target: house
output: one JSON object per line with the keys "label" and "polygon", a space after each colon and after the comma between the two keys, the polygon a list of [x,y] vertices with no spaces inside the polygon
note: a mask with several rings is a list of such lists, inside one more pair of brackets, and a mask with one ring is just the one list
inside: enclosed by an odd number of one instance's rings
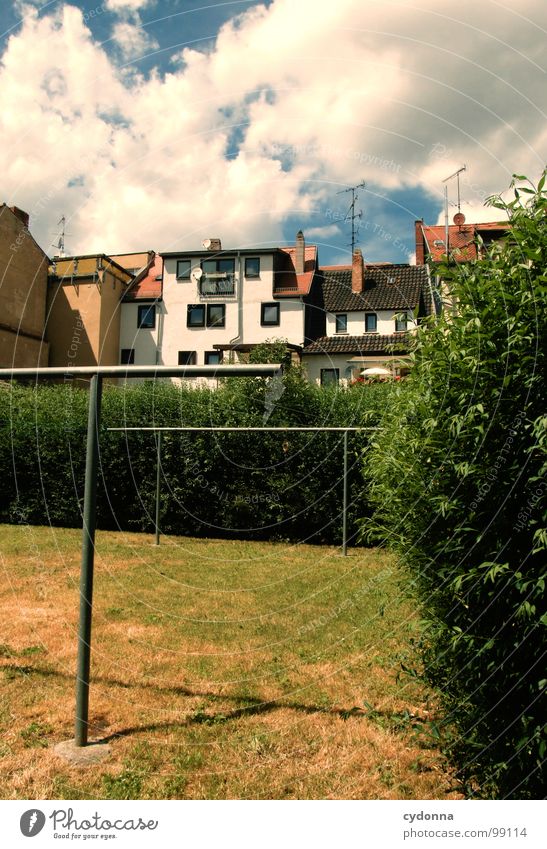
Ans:
{"label": "house", "polygon": [[[163,258],[151,250],[147,256],[147,261],[140,269],[137,264],[133,268],[135,277],[123,294],[121,304],[120,346],[119,362],[123,365],[149,365],[162,364],[162,343],[165,312],[163,306]],[[130,255],[115,257],[120,262],[131,262]],[[138,259],[143,259],[142,254]]]}
{"label": "house", "polygon": [[[305,344],[311,340],[313,332],[312,310],[318,290],[317,246],[305,244],[304,236],[300,230],[294,246],[271,248],[245,248],[223,249],[219,239],[206,239],[201,250],[162,253],[163,269],[161,297],[158,288],[149,290],[152,297],[145,310],[146,299],[138,293],[139,309],[128,322],[132,325],[124,339],[131,344],[133,361],[138,363],[147,356],[145,331],[157,333],[156,342],[160,351],[157,361],[168,364],[214,364],[244,360],[253,346],[274,339],[285,339],[295,358],[299,359]],[[128,306],[127,297],[124,302],[124,312]]]}
{"label": "house", "polygon": [[44,338],[44,331],[46,314],[47,282],[49,259],[29,232],[29,215],[17,207],[1,204],[0,209],[0,366],[5,367],[32,367],[48,365],[48,345]]}
{"label": "house", "polygon": [[55,257],[51,263],[48,286],[48,297],[46,335],[50,345],[50,366],[118,365],[120,356],[120,338],[121,300],[134,278],[133,272],[125,268],[113,258],[101,253],[68,257]]}
{"label": "house", "polygon": [[[481,250],[479,246],[478,239],[482,241],[484,248],[501,239],[509,230],[511,226],[509,222],[466,223],[465,217],[461,212],[454,215],[453,224],[448,226],[448,245],[450,258],[456,262],[464,262],[479,259]],[[423,265],[428,261],[441,262],[447,253],[445,242],[447,237],[445,225],[427,225],[421,220],[415,220],[416,264]]]}
{"label": "house", "polygon": [[434,292],[427,267],[384,263],[365,264],[360,249],[355,249],[351,266],[326,267],[321,270],[320,287],[322,298],[320,308],[324,317],[323,332],[303,349],[302,358],[309,380],[323,385],[331,383],[347,384],[359,379],[364,369],[375,368],[385,369],[396,377],[406,374],[409,336],[423,318],[434,313]]}

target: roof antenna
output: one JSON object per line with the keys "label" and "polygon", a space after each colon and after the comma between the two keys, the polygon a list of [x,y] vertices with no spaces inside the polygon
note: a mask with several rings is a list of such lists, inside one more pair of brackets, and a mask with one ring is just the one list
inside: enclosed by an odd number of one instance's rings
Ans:
{"label": "roof antenna", "polygon": [[447,260],[449,257],[449,235],[448,212],[448,181],[456,177],[457,181],[458,209],[458,219],[461,219],[455,223],[462,224],[461,218],[460,191],[460,179],[459,177],[460,173],[467,170],[465,163],[462,167],[448,177],[443,180],[444,186],[445,219],[445,245]]}
{"label": "roof antenna", "polygon": [[365,182],[363,181],[355,186],[336,193],[339,194],[351,192],[352,194],[352,201],[343,222],[351,220],[352,229],[351,234],[351,252],[352,258],[355,248],[356,234],[357,236],[359,227],[356,228],[355,223],[356,219],[361,219],[363,214],[362,210],[356,213],[355,208],[358,195],[358,190],[365,187]]}
{"label": "roof antenna", "polygon": [[66,218],[64,214],[60,220],[59,219],[58,225],[61,229],[57,243],[53,243],[52,246],[57,248],[58,252],[57,256],[61,257],[65,257],[65,238],[67,234],[65,229],[66,225]]}

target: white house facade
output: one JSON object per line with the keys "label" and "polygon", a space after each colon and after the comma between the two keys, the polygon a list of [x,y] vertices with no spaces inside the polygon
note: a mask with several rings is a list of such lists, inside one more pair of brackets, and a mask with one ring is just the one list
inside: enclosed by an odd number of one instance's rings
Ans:
{"label": "white house facade", "polygon": [[427,267],[386,264],[365,265],[361,252],[358,248],[354,253],[352,266],[324,268],[321,273],[322,304],[325,316],[324,331],[304,348],[302,359],[309,380],[322,385],[334,383],[344,385],[363,379],[363,372],[369,369],[380,369],[395,377],[403,376],[408,370],[407,358],[409,337],[423,317],[432,313],[433,301]]}

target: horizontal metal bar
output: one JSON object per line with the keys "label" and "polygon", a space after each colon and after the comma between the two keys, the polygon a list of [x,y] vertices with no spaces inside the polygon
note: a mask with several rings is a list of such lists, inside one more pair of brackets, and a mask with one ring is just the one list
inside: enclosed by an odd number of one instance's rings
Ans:
{"label": "horizontal metal bar", "polygon": [[183,378],[204,377],[214,378],[243,376],[256,377],[262,377],[273,376],[282,372],[282,364],[236,364],[232,365],[183,366],[102,366],[34,368],[6,368],[0,369],[0,379],[35,377],[51,378],[64,377],[91,377],[98,375],[105,377],[131,378],[146,377],[179,377]]}
{"label": "horizontal metal bar", "polygon": [[111,427],[106,429],[110,432],[178,432],[182,431],[205,432],[238,432],[242,431],[249,432],[279,431],[284,432],[290,431],[311,432],[342,432],[342,433],[354,431],[374,431],[378,429],[374,427],[178,427],[160,426],[158,427]]}

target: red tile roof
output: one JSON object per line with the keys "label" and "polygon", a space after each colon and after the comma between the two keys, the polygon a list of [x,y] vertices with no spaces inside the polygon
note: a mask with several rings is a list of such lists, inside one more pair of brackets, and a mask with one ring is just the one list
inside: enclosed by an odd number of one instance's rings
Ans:
{"label": "red tile roof", "polygon": [[[449,248],[454,259],[458,262],[469,261],[477,259],[477,247],[475,241],[477,236],[482,236],[483,232],[488,234],[499,233],[499,238],[510,229],[510,224],[506,222],[488,222],[486,223],[464,223],[460,225],[455,224],[449,225]],[[445,225],[427,225],[420,222],[423,231],[422,236],[425,241],[426,253],[430,255],[432,260],[436,262],[441,261],[446,252],[445,245]]]}
{"label": "red tile roof", "polygon": [[152,261],[136,278],[124,296],[124,301],[151,300],[159,300],[162,296],[162,282],[163,260],[157,253]]}
{"label": "red tile roof", "polygon": [[287,256],[281,267],[276,269],[274,281],[274,295],[278,296],[293,297],[309,294],[317,265],[317,245],[305,245],[304,274],[296,274],[295,262],[296,256],[296,246],[281,247],[280,251]]}

